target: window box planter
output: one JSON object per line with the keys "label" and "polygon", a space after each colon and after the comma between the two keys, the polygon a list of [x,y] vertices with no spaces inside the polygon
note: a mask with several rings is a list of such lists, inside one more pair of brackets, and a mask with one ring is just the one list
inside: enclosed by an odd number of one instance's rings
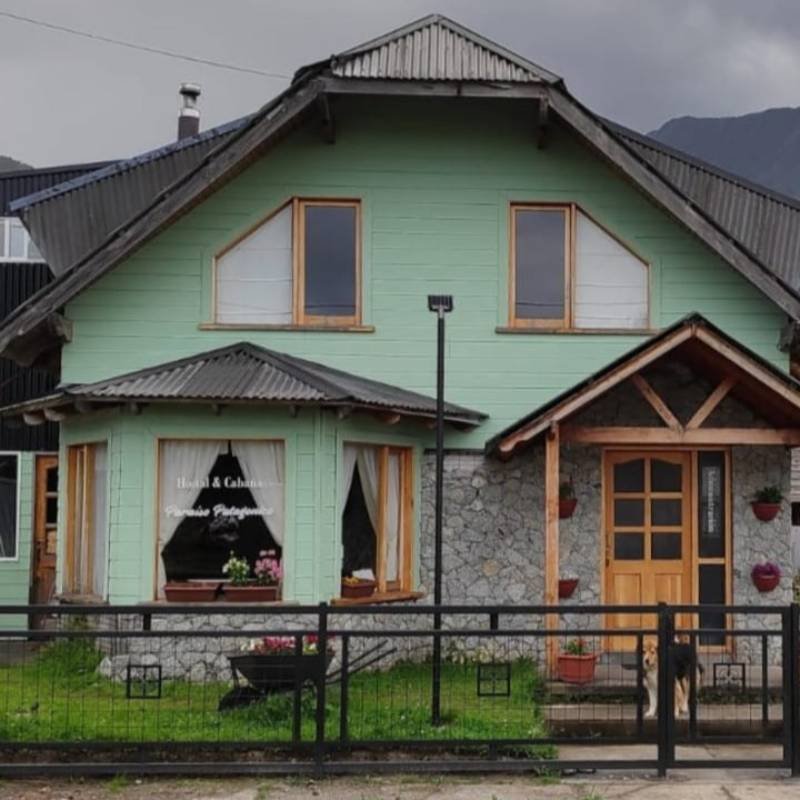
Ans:
{"label": "window box planter", "polygon": [[773,503],[754,501],[751,504],[753,511],[757,519],[763,522],[770,522],[778,515],[781,506],[780,503]]}
{"label": "window box planter", "polygon": [[164,587],[164,594],[167,601],[180,603],[187,602],[212,602],[216,600],[221,584],[220,580],[191,580],[182,582],[168,582]]}
{"label": "window box planter", "polygon": [[558,595],[560,599],[566,599],[571,597],[577,587],[579,580],[578,578],[568,578],[564,579],[559,579],[558,588]]}
{"label": "window box planter", "polygon": [[244,585],[224,584],[223,589],[224,599],[229,602],[273,602],[278,600],[278,595],[279,587],[276,585],[266,586],[268,585],[248,584]]}
{"label": "window box planter", "polygon": [[376,588],[376,582],[372,580],[359,580],[358,583],[341,583],[341,598],[363,598],[372,596]]}
{"label": "window box planter", "polygon": [[576,655],[564,653],[560,653],[558,657],[558,671],[560,680],[566,683],[581,685],[589,683],[594,679],[597,655],[593,653],[588,654]]}

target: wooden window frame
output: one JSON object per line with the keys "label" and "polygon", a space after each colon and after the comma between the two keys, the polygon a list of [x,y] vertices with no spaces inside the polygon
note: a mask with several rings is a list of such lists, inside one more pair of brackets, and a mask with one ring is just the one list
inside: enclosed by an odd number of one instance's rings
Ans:
{"label": "wooden window frame", "polygon": [[[576,203],[515,202],[510,202],[509,225],[509,283],[508,329],[499,328],[497,332],[527,332],[610,333],[631,333],[650,332],[650,263],[628,244]],[[577,222],[579,213],[583,215],[641,263],[646,272],[647,328],[576,328],[574,306],[575,296],[577,235]],[[516,232],[517,212],[526,210],[559,212],[565,214],[564,273],[564,310],[561,318],[521,318],[516,315]]]}
{"label": "wooden window frame", "polygon": [[[375,532],[376,538],[376,562],[375,566],[376,594],[368,599],[372,602],[389,599],[394,595],[408,595],[413,592],[413,569],[414,547],[413,525],[414,515],[414,498],[413,448],[393,445],[378,445],[370,443],[346,442],[355,446],[370,447],[378,451],[378,474],[379,480],[378,503],[378,528]],[[387,545],[385,518],[388,493],[389,459],[390,454],[398,455],[400,459],[400,528],[398,540],[398,580],[388,581],[386,577]]]}
{"label": "wooden window frame", "polygon": [[21,478],[21,452],[10,450],[8,451],[0,451],[0,456],[15,456],[17,465],[16,474],[16,515],[14,537],[14,556],[10,556],[0,557],[0,563],[11,563],[19,561],[20,553],[20,527],[21,493],[20,488]]}
{"label": "wooden window frame", "polygon": [[[75,549],[78,543],[78,532],[76,528],[76,514],[78,501],[80,502],[82,535],[87,535],[87,531],[91,531],[93,526],[94,469],[96,447],[108,443],[100,441],[87,443],[69,445],[67,449],[67,524],[65,550],[65,562],[63,578],[63,594],[76,596],[97,598],[91,590],[84,591],[75,583],[80,576],[83,587],[92,587],[94,582],[93,561],[94,537],[89,536],[87,548],[87,575],[75,575]],[[79,487],[78,472],[79,461],[81,466],[81,479]]]}
{"label": "wooden window frame", "polygon": [[[359,198],[317,198],[293,197],[265,215],[217,253],[213,259],[212,293],[213,328],[256,329],[260,328],[277,329],[305,328],[318,329],[345,329],[362,330],[362,204]],[[245,239],[288,207],[292,208],[292,228],[291,232],[292,294],[291,314],[292,320],[291,324],[253,323],[226,323],[219,320],[218,301],[220,270],[219,261]],[[351,315],[312,315],[305,312],[306,283],[305,278],[305,208],[314,207],[342,207],[355,209],[355,313]]]}

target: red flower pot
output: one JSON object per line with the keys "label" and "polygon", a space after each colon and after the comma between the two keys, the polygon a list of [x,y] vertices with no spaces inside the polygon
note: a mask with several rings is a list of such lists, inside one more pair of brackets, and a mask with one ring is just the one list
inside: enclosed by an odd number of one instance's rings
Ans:
{"label": "red flower pot", "polygon": [[570,498],[566,499],[559,499],[559,519],[565,519],[569,518],[573,515],[577,505],[577,498]]}
{"label": "red flower pot", "polygon": [[376,582],[371,580],[361,580],[356,584],[349,584],[342,582],[341,587],[341,598],[363,598],[372,596],[376,587]]}
{"label": "red flower pot", "polygon": [[221,583],[219,580],[211,581],[198,581],[172,582],[165,584],[164,589],[165,598],[169,602],[211,602],[215,601]]}
{"label": "red flower pot", "polygon": [[242,585],[224,584],[223,589],[224,599],[229,602],[272,602],[278,600],[278,585],[266,586],[254,584],[246,585]]}
{"label": "red flower pot", "polygon": [[578,584],[579,580],[578,578],[572,578],[568,579],[560,579],[558,586],[558,595],[560,599],[565,599],[572,596]]}
{"label": "red flower pot", "polygon": [[765,522],[771,521],[776,517],[780,510],[780,503],[768,503],[753,501],[751,504],[754,514],[760,521]]}
{"label": "red flower pot", "polygon": [[582,685],[591,682],[594,678],[597,655],[595,654],[574,655],[562,653],[558,657],[558,671],[560,680],[566,683]]}
{"label": "red flower pot", "polygon": [[755,586],[759,592],[764,593],[773,591],[780,583],[780,575],[753,575],[752,579]]}

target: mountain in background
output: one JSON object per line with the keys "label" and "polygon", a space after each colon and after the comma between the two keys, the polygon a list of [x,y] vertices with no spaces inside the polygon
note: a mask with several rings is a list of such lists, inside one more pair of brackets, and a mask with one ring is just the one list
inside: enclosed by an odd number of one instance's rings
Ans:
{"label": "mountain in background", "polygon": [[0,155],[0,173],[25,169],[29,169],[30,165],[16,160],[8,156]]}
{"label": "mountain in background", "polygon": [[680,150],[728,171],[787,195],[800,198],[800,108],[774,108],[741,116],[717,118],[679,117],[670,120],[648,135],[662,143]]}

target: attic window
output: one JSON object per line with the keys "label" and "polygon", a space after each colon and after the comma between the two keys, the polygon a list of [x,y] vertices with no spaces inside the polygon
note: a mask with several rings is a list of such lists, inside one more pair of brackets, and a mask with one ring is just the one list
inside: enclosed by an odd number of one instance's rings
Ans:
{"label": "attic window", "polygon": [[360,324],[360,202],[347,200],[305,200],[297,198],[281,208],[216,257],[216,297],[215,322],[226,325],[315,326],[348,326]]}
{"label": "attic window", "polygon": [[511,327],[556,330],[641,330],[649,327],[648,296],[648,265],[619,240],[574,205],[515,205],[511,206],[511,259],[509,319]]}
{"label": "attic window", "polygon": [[0,262],[44,262],[43,258],[19,219],[15,217],[0,217]]}

